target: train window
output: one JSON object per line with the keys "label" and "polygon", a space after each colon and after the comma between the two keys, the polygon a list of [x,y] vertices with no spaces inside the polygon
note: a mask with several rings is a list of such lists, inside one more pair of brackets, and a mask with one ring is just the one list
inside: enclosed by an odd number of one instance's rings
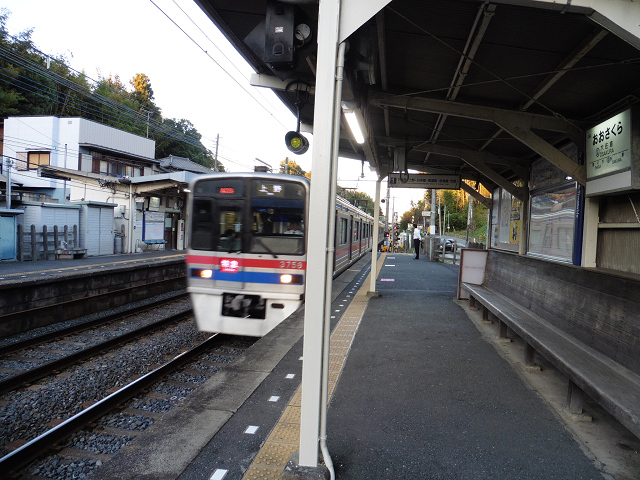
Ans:
{"label": "train window", "polygon": [[305,205],[306,191],[302,184],[291,182],[277,182],[257,180],[253,182],[253,193],[251,201],[252,233],[249,245],[249,253],[255,253],[302,255],[305,251]]}
{"label": "train window", "polygon": [[211,200],[197,199],[193,201],[192,216],[191,248],[198,250],[211,250],[213,246],[213,234],[212,217],[213,206]]}
{"label": "train window", "polygon": [[340,229],[340,244],[342,245],[347,244],[348,240],[347,218],[341,218]]}
{"label": "train window", "polygon": [[241,231],[242,227],[241,216],[241,212],[239,206],[219,206],[217,211],[218,217],[218,225],[220,234],[217,239],[216,250],[230,252],[241,250]]}

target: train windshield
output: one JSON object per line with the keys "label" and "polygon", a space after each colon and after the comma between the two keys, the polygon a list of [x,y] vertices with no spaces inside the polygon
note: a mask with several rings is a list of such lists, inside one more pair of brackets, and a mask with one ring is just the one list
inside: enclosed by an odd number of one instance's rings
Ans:
{"label": "train windshield", "polygon": [[288,182],[266,182],[262,180],[253,180],[253,193],[251,201],[251,235],[248,249],[249,253],[263,253],[297,255],[305,254],[305,203],[306,193],[304,187],[298,183]]}

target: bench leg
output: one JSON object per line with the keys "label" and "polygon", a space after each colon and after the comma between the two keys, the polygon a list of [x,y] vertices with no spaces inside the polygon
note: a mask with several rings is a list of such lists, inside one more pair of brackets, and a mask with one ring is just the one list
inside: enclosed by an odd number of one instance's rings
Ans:
{"label": "bench leg", "polygon": [[482,323],[489,324],[493,323],[492,322],[489,317],[489,309],[484,306],[482,306]]}
{"label": "bench leg", "polygon": [[502,321],[498,319],[499,325],[499,336],[498,341],[505,343],[511,342],[511,340],[508,336],[508,328],[506,324]]}
{"label": "bench leg", "polygon": [[469,297],[469,309],[472,310],[478,310],[478,307],[476,306],[476,302],[475,298],[471,295]]}
{"label": "bench leg", "polygon": [[542,369],[535,364],[535,360],[536,352],[534,348],[529,344],[525,344],[524,353],[524,358],[525,368],[529,371],[539,371]]}
{"label": "bench leg", "polygon": [[568,382],[567,405],[567,410],[574,420],[583,421],[591,421],[593,417],[583,412],[584,404],[584,392],[570,380]]}

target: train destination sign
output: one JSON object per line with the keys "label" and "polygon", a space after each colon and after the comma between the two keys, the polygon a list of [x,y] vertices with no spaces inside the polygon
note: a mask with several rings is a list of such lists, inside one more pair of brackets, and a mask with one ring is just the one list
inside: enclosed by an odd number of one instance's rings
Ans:
{"label": "train destination sign", "polygon": [[616,172],[631,168],[631,110],[628,109],[587,131],[586,152],[587,179],[591,179]]}
{"label": "train destination sign", "polygon": [[461,176],[457,175],[435,174],[410,174],[390,173],[388,179],[389,187],[402,188],[444,189],[460,189]]}

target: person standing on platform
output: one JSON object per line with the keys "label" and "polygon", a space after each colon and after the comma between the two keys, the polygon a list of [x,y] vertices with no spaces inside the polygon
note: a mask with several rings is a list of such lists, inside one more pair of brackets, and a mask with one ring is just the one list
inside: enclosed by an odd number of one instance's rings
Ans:
{"label": "person standing on platform", "polygon": [[414,227],[413,234],[413,245],[414,243],[415,254],[414,259],[419,259],[419,255],[421,240],[421,231],[416,223],[414,223],[413,226]]}

